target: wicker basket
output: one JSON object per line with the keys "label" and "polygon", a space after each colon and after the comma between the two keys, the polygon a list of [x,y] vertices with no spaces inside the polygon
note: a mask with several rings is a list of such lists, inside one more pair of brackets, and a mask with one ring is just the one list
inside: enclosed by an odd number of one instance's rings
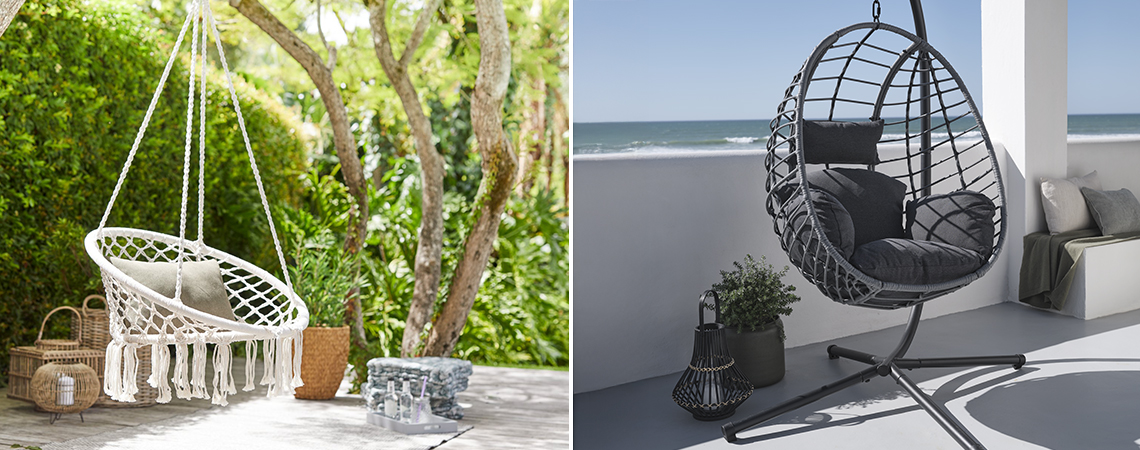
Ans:
{"label": "wicker basket", "polygon": [[315,327],[306,328],[303,332],[303,355],[301,367],[301,376],[305,386],[296,388],[294,396],[299,399],[326,400],[334,397],[345,375],[349,345],[349,326],[335,328]]}
{"label": "wicker basket", "polygon": [[29,346],[10,348],[10,360],[8,397],[29,402],[35,402],[32,395],[31,382],[34,374],[42,366],[48,363],[68,364],[77,363],[86,365],[96,371],[97,375],[101,373],[105,356],[103,352],[90,349],[64,350],[44,350]]}
{"label": "wicker basket", "polygon": [[80,311],[80,318],[72,320],[71,338],[79,342],[79,346],[99,350],[105,350],[112,339],[109,332],[109,318],[106,308],[96,309],[88,307],[89,300],[96,299],[106,304],[106,299],[101,295],[94,294],[86,297],[83,302]]}
{"label": "wicker basket", "polygon": [[[74,308],[65,306],[52,310],[45,318],[35,345],[10,348],[10,360],[8,397],[34,403],[31,391],[31,381],[34,374],[42,365],[49,363],[80,363],[91,367],[96,373],[102,387],[105,364],[105,344],[99,349],[83,348],[74,340],[46,340],[41,338],[49,316],[62,309],[70,310],[74,315],[72,333],[76,340],[86,340],[88,332],[83,331],[86,326],[82,313]],[[159,390],[150,386],[146,381],[151,372],[151,350],[148,345],[138,349],[139,371],[136,379],[139,392],[135,395],[136,403],[115,402],[100,390],[99,398],[93,406],[100,407],[142,407],[155,405]],[[104,329],[103,334],[109,336],[108,332]]]}

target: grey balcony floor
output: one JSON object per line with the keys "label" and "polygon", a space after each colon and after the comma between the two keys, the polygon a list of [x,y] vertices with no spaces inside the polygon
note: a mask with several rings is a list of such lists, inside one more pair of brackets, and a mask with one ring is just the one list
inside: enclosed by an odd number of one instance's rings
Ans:
{"label": "grey balcony floor", "polygon": [[[907,357],[972,356],[1025,353],[1029,363],[1017,371],[1008,366],[960,369],[915,369],[907,374],[939,403],[944,405],[989,449],[1137,449],[1140,439],[1140,310],[1087,321],[1005,303],[923,321]],[[721,437],[720,426],[727,421],[744,418],[867,367],[859,362],[827,359],[825,347],[833,343],[880,355],[894,348],[902,332],[902,326],[786,350],[787,376],[777,384],[756,390],[731,418],[715,422],[699,422],[672,401],[671,392],[681,372],[574,396],[574,440],[576,448],[609,449],[753,448],[764,449],[960,448],[954,440],[889,378],[875,378],[739,434],[741,440],[731,445]]]}

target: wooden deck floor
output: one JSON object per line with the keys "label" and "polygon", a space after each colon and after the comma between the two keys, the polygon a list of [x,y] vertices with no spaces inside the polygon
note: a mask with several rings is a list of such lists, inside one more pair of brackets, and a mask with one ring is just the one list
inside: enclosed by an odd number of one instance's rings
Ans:
{"label": "wooden deck floor", "polygon": [[[458,394],[458,400],[465,408],[466,415],[459,425],[475,427],[439,447],[445,450],[489,449],[554,449],[569,448],[569,372],[475,366],[467,391]],[[65,415],[53,425],[49,424],[47,414],[34,411],[31,404],[7,398],[5,389],[0,389],[0,449],[14,444],[37,446],[105,433],[131,433],[131,427],[181,416],[191,418],[211,407],[208,400],[174,400],[169,404],[140,408],[93,408],[85,411],[83,423],[77,415]],[[264,396],[264,386],[252,392],[242,392],[230,397],[231,405]],[[244,384],[244,371],[234,370],[238,388]],[[345,404],[345,408],[361,408],[362,401],[358,404]],[[244,367],[243,363],[235,362],[235,367]]]}

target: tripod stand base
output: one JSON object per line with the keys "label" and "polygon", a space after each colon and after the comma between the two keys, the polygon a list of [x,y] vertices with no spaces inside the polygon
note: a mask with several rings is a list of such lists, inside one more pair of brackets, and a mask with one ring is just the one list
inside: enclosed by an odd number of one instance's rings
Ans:
{"label": "tripod stand base", "polygon": [[814,402],[847,388],[874,378],[890,376],[941,426],[965,449],[981,449],[985,448],[960,422],[943,407],[935,402],[904,374],[903,369],[966,367],[1010,365],[1015,370],[1020,368],[1027,362],[1023,354],[997,356],[935,358],[900,358],[906,353],[915,334],[921,311],[921,304],[914,309],[903,338],[898,347],[886,358],[834,345],[827,347],[829,359],[843,358],[868,364],[866,369],[820,388],[786,401],[767,410],[738,421],[725,423],[722,427],[723,436],[730,443],[738,440],[737,433]]}

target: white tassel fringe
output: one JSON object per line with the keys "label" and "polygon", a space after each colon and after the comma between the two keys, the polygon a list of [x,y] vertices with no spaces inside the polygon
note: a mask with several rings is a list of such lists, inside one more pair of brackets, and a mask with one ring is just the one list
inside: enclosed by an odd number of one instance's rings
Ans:
{"label": "white tassel fringe", "polygon": [[206,388],[206,361],[208,348],[204,338],[199,337],[193,345],[192,377],[191,380],[191,398],[210,398]]}
{"label": "white tassel fringe", "polygon": [[256,343],[253,339],[246,341],[246,351],[245,386],[241,389],[244,391],[251,391],[255,389],[254,383],[255,373],[255,365],[257,358]]}
{"label": "white tassel fringe", "polygon": [[176,358],[173,381],[176,392],[176,396],[181,399],[191,399],[191,392],[189,384],[188,368],[188,347],[186,343],[176,343]]}

